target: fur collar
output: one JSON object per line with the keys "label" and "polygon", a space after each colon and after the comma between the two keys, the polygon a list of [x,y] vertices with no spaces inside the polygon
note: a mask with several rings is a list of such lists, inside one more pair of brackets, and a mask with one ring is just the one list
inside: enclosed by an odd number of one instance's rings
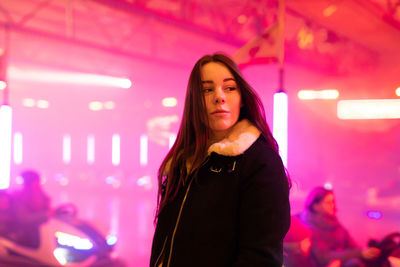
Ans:
{"label": "fur collar", "polygon": [[218,142],[211,145],[208,150],[208,156],[213,152],[221,155],[228,156],[236,156],[244,153],[259,137],[261,133],[251,122],[246,119],[243,119],[234,125],[228,136],[222,140]]}
{"label": "fur collar", "polygon": [[[234,125],[227,137],[222,140],[211,145],[208,149],[208,156],[213,152],[225,156],[236,156],[244,153],[259,137],[261,133],[251,122],[246,119],[243,119]],[[163,174],[166,175],[170,172],[171,158],[166,164]],[[191,169],[191,161],[189,158],[186,162],[186,167],[188,171]]]}

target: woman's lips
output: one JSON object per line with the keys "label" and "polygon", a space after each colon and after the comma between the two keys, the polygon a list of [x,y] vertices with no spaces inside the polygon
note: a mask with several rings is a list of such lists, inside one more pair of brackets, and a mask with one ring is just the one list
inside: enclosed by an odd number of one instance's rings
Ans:
{"label": "woman's lips", "polygon": [[211,115],[218,117],[225,117],[229,115],[229,112],[225,110],[219,110],[212,112]]}
{"label": "woman's lips", "polygon": [[211,113],[212,114],[223,114],[230,113],[228,111],[224,110],[217,110]]}

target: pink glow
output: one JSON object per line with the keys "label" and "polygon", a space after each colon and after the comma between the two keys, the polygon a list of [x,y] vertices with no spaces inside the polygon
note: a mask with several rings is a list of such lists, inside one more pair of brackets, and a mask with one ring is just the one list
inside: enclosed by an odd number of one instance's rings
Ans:
{"label": "pink glow", "polygon": [[[0,16],[0,48],[4,45],[4,31],[6,24],[10,32],[8,59],[0,58],[0,80],[7,76],[7,88],[0,91],[0,102],[7,91],[9,102],[13,109],[13,126],[23,137],[23,160],[19,164],[18,137],[13,138],[14,153],[10,171],[10,189],[21,187],[18,175],[23,168],[38,168],[45,180],[44,188],[51,198],[54,207],[67,202],[77,204],[79,217],[93,223],[103,234],[117,237],[114,256],[126,262],[127,267],[148,267],[154,229],[153,225],[157,194],[157,170],[176,137],[182,115],[188,78],[194,63],[203,54],[222,51],[231,56],[271,24],[276,16],[274,8],[249,7],[247,1],[236,1],[237,5],[226,5],[221,1],[197,1],[183,5],[184,1],[140,1],[118,1],[121,5],[113,5],[113,1],[55,1],[37,8],[41,1],[5,1],[1,8],[12,17]],[[339,6],[332,6],[332,0],[316,1],[286,1],[289,9],[298,11],[298,17],[287,13],[285,68],[285,86],[288,101],[287,116],[287,167],[293,182],[290,196],[293,213],[301,212],[307,192],[316,185],[334,186],[340,218],[359,245],[365,245],[370,237],[381,237],[391,231],[398,231],[398,214],[399,193],[394,191],[399,177],[400,119],[349,120],[338,119],[338,97],[328,100],[302,101],[297,94],[304,89],[340,88],[340,100],[363,99],[390,99],[399,97],[400,37],[397,25],[385,20],[390,13],[382,13],[385,7],[370,6],[371,1],[341,1]],[[274,117],[274,94],[279,83],[277,64],[251,64],[242,70],[244,77],[257,92],[264,103],[268,125],[275,133],[275,123],[285,121]],[[366,211],[380,211],[384,216],[378,220],[367,218]],[[177,100],[167,108],[162,105],[165,96],[172,96]],[[119,137],[118,146],[112,142],[115,132]],[[88,7],[93,11],[88,22]],[[286,146],[279,141],[282,150]],[[38,104],[42,100],[49,104]]]}
{"label": "pink glow", "polygon": [[14,133],[13,146],[13,159],[15,164],[18,165],[22,163],[23,159],[23,138],[22,133],[18,132],[16,132]]}

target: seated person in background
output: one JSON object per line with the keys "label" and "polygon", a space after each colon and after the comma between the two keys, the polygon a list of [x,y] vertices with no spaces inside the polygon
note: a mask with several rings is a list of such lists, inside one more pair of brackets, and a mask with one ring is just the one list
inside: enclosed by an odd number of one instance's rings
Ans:
{"label": "seated person in background", "polygon": [[50,203],[50,198],[46,195],[41,186],[39,174],[33,170],[26,170],[21,173],[21,177],[23,178],[23,185],[22,189],[14,194],[13,201],[14,225],[13,225],[16,238],[18,243],[25,246],[36,248],[40,245],[39,234],[39,226],[46,221],[51,214]]}
{"label": "seated person in background", "polygon": [[11,200],[9,195],[7,191],[5,190],[0,190],[0,235],[5,236],[7,236],[12,222],[11,215]]}
{"label": "seated person in background", "polygon": [[326,266],[334,261],[336,266],[347,267],[360,267],[365,266],[362,260],[370,260],[379,256],[380,250],[376,248],[369,248],[362,250],[357,246],[345,228],[341,225],[336,216],[336,206],[333,191],[321,187],[317,187],[311,191],[306,200],[305,209],[299,216],[301,221],[311,229],[311,240],[310,257],[315,260],[316,266]]}
{"label": "seated person in background", "polygon": [[300,220],[299,215],[292,215],[291,218],[291,223],[290,228],[288,232],[285,237],[283,245],[284,249],[284,267],[314,267],[315,265],[309,258],[309,253],[311,245],[311,230]]}

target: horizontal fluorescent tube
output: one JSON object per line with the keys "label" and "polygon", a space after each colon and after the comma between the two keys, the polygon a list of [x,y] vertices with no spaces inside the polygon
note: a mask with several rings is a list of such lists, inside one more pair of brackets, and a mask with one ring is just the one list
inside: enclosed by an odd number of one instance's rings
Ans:
{"label": "horizontal fluorescent tube", "polygon": [[367,100],[342,100],[338,102],[337,109],[337,115],[339,119],[396,119],[400,118],[400,99],[369,99]]}
{"label": "horizontal fluorescent tube", "polygon": [[70,72],[57,71],[49,70],[44,70],[22,69],[14,67],[10,67],[8,73],[10,79],[41,82],[52,83],[80,84],[83,85],[106,86],[118,87],[127,89],[131,87],[132,83],[129,79],[103,75],[86,73]]}
{"label": "horizontal fluorescent tube", "polygon": [[339,93],[338,90],[333,89],[329,89],[327,90],[300,90],[298,93],[298,98],[303,100],[322,99],[336,99],[339,97]]}

